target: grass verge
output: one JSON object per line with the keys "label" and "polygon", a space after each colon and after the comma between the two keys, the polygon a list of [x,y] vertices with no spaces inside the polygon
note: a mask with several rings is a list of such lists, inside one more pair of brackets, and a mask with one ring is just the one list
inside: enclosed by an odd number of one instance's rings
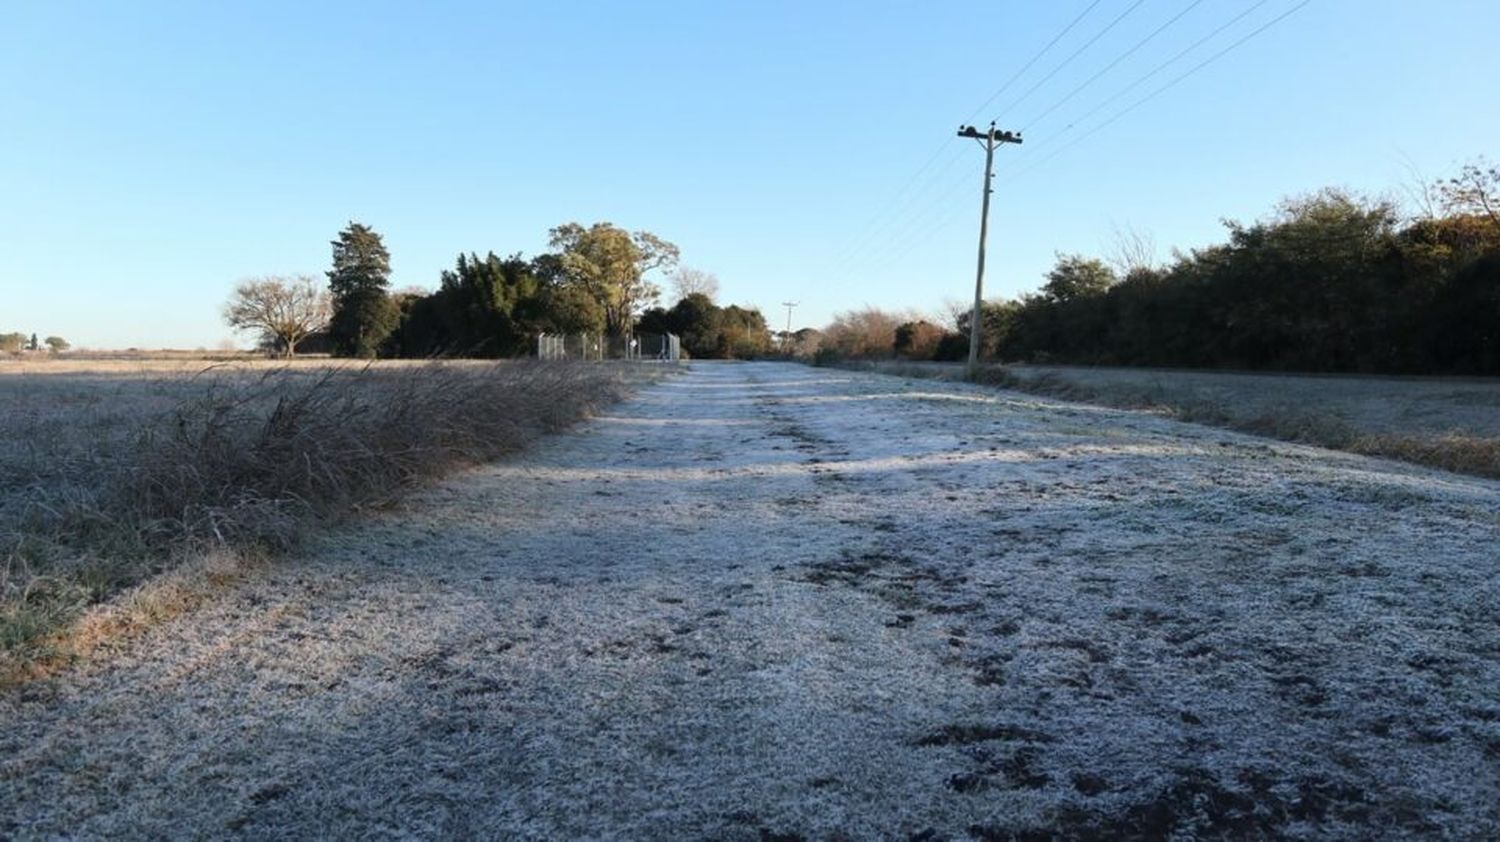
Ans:
{"label": "grass verge", "polygon": [[1365,433],[1342,419],[1321,412],[1286,404],[1271,412],[1241,413],[1226,405],[1172,394],[1169,389],[1097,389],[1070,382],[1054,373],[1021,379],[1000,368],[982,370],[981,382],[1042,395],[1124,408],[1156,410],[1186,421],[1224,427],[1278,439],[1404,461],[1455,472],[1500,479],[1500,439],[1458,434],[1411,436]]}
{"label": "grass verge", "polygon": [[[1449,471],[1500,479],[1500,438],[1452,433],[1425,435],[1397,435],[1364,432],[1340,417],[1286,401],[1272,410],[1249,411],[1217,401],[1206,400],[1183,390],[1175,391],[1169,386],[1140,387],[1121,384],[1102,388],[1082,384],[1055,373],[1047,372],[1021,377],[998,365],[981,368],[974,382],[1054,398],[1122,408],[1150,410],[1181,420],[1233,429],[1267,437],[1410,462]],[[893,362],[851,362],[841,367],[906,377],[964,381],[962,368]]]}
{"label": "grass verge", "polygon": [[121,406],[35,414],[47,423],[13,424],[0,451],[0,685],[51,670],[191,606],[259,560],[291,549],[308,528],[389,503],[407,490],[452,471],[514,452],[539,435],[556,431],[621,398],[635,381],[655,376],[654,369],[590,364],[433,362],[424,364],[280,368],[267,370],[210,369],[162,386],[174,395],[167,408],[134,414]]}

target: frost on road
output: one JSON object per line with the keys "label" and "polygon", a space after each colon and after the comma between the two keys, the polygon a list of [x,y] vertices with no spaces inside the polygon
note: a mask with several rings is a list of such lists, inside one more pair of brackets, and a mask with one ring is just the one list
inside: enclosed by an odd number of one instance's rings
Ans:
{"label": "frost on road", "polygon": [[1500,836],[1500,484],[1122,412],[958,386],[776,364],[700,365],[527,455],[461,475],[394,510],[342,529],[190,616],[167,623],[112,659],[0,697],[0,836],[312,836],[794,838],[1010,838],[1016,836]]}

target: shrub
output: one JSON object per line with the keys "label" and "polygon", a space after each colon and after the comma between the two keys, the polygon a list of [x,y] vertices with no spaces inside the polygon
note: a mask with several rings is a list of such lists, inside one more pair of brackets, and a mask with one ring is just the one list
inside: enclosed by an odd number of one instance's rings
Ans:
{"label": "shrub", "polygon": [[924,320],[905,322],[896,328],[894,336],[894,350],[897,356],[910,360],[933,360],[946,332],[943,328]]}
{"label": "shrub", "polygon": [[823,330],[820,347],[829,349],[846,358],[889,358],[894,354],[897,328],[904,323],[915,321],[914,317],[904,314],[893,313],[870,307],[837,314],[832,322]]}

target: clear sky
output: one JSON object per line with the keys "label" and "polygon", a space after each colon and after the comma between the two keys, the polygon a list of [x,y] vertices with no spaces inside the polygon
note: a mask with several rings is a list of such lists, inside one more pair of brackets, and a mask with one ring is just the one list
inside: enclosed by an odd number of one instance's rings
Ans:
{"label": "clear sky", "polygon": [[[79,2],[7,0],[0,20],[0,330],[58,334],[91,347],[213,347],[231,335],[218,314],[231,285],[242,276],[326,271],[331,237],[351,218],[375,226],[390,247],[396,286],[431,286],[460,250],[538,253],[551,226],[573,220],[649,229],[680,245],[685,263],[720,275],[724,302],[759,305],[779,328],[783,301],[799,301],[793,326],[822,325],[837,311],[865,305],[933,311],[971,296],[982,150],[951,135],[964,120],[1024,131],[1026,144],[999,152],[987,292],[1008,296],[1037,287],[1055,252],[1108,250],[1118,226],[1151,233],[1164,252],[1217,240],[1223,218],[1256,219],[1284,196],[1334,184],[1374,193],[1399,189],[1410,164],[1432,178],[1481,153],[1500,158],[1499,52],[1500,4],[1489,0],[1315,0],[1096,132],[1091,129],[1302,2],[1290,0],[1035,0],[1031,2],[537,2],[533,3]],[[1144,82],[1140,78],[1249,9],[1244,17]]]}

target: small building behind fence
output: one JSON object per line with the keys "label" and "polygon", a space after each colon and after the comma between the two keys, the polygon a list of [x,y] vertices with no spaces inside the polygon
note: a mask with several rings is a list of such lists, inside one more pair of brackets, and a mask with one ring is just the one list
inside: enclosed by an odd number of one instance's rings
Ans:
{"label": "small building behind fence", "polygon": [[678,362],[681,358],[681,339],[674,334],[637,333],[625,336],[610,336],[586,333],[558,334],[543,333],[538,336],[536,349],[538,360],[628,360]]}

